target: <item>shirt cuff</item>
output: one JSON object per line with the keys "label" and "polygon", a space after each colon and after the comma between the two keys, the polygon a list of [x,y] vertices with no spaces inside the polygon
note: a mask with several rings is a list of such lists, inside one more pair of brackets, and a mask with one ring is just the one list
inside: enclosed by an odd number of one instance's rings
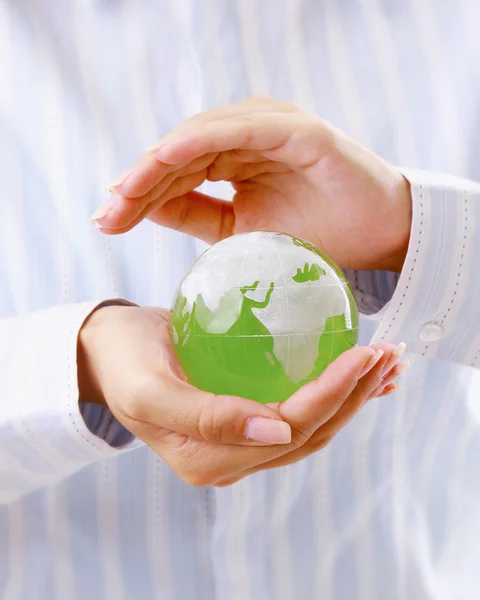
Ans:
{"label": "shirt cuff", "polygon": [[[25,324],[25,332],[28,338],[22,346],[24,350],[24,362],[30,367],[27,379],[24,383],[25,390],[17,389],[21,419],[27,429],[35,431],[39,446],[43,444],[60,449],[65,463],[73,464],[93,461],[97,459],[132,449],[142,443],[132,437],[120,447],[109,445],[110,435],[98,436],[87,427],[80,409],[77,372],[77,343],[79,331],[86,320],[93,311],[104,305],[103,301],[60,306],[27,316],[27,320],[31,325]],[[129,304],[121,299],[107,302],[118,304]],[[34,387],[42,392],[41,397],[33,392]]]}
{"label": "shirt cuff", "polygon": [[[411,351],[427,357],[432,357],[472,366],[480,367],[480,280],[476,257],[480,257],[480,228],[475,226],[480,212],[480,184],[451,176],[401,169],[402,173],[411,183],[413,213],[411,236],[407,256],[400,276],[372,274],[365,276],[366,302],[369,315],[378,310],[374,317],[380,322],[371,343],[382,341],[405,342]],[[362,309],[360,280],[357,286],[357,298]]]}
{"label": "shirt cuff", "polygon": [[[116,418],[108,407],[101,405],[88,402],[83,402],[79,404],[79,411],[86,426],[93,435],[102,440],[110,447],[114,449],[131,449],[143,445],[143,442],[122,425]],[[88,316],[100,308],[117,305],[126,306],[138,306],[130,302],[122,299],[116,299],[112,300],[106,300],[96,305],[93,310],[89,312]]]}
{"label": "shirt cuff", "polygon": [[80,405],[80,411],[84,421],[90,432],[107,443],[111,448],[121,448],[127,446],[136,440],[135,436],[120,423],[114,416],[108,407],[94,403],[82,402]]}

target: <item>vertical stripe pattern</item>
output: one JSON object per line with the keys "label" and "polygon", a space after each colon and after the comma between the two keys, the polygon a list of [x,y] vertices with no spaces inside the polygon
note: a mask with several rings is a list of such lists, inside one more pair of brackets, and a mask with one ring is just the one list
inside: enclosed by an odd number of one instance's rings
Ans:
{"label": "vertical stripe pattern", "polygon": [[[191,600],[477,600],[480,527],[478,461],[480,454],[480,280],[475,259],[480,253],[478,218],[480,203],[479,123],[480,47],[475,25],[480,20],[480,5],[474,0],[281,0],[272,3],[259,0],[64,0],[0,0],[0,368],[3,374],[0,395],[0,598],[7,600]],[[294,466],[259,473],[224,490],[187,487],[151,450],[129,437],[108,411],[85,407],[81,414],[77,403],[76,344],[78,331],[90,312],[104,299],[120,297],[142,304],[170,305],[179,280],[204,245],[146,222],[127,235],[111,239],[93,232],[87,221],[114,178],[161,136],[197,112],[260,93],[301,103],[399,167],[411,184],[414,214],[410,248],[402,274],[348,272],[362,312],[361,343],[377,340],[406,341],[414,364],[400,393],[364,408],[326,449]],[[206,183],[205,190],[228,199],[233,191],[228,185]],[[428,331],[443,331],[436,339],[428,338]]]}

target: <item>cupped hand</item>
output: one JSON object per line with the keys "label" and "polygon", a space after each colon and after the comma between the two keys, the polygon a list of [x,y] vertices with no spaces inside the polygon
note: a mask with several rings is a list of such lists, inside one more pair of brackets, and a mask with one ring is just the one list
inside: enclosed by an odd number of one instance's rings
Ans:
{"label": "cupped hand", "polygon": [[[324,121],[291,103],[262,98],[253,98],[232,106],[219,108],[193,117],[163,139],[149,151],[111,187],[111,197],[92,217],[101,231],[108,234],[118,234],[128,231],[146,217],[163,226],[182,231],[212,243],[236,233],[257,230],[282,231],[309,240],[344,268],[401,270],[407,252],[411,223],[411,198],[409,184],[399,172],[380,158]],[[235,191],[233,202],[225,201],[194,191],[205,180],[231,182]]]}
{"label": "cupped hand", "polygon": [[238,397],[218,396],[196,389],[187,383],[175,355],[168,330],[168,310],[118,306],[108,306],[96,310],[85,323],[79,335],[78,354],[78,369],[80,400],[106,404],[121,423],[156,452],[185,481],[194,485],[228,485],[255,471],[293,463],[324,447],[354,416],[369,399],[388,394],[395,390],[395,381],[407,365],[399,361],[404,347],[385,343],[349,350],[332,363],[318,379],[307,384],[281,405],[265,405]]}

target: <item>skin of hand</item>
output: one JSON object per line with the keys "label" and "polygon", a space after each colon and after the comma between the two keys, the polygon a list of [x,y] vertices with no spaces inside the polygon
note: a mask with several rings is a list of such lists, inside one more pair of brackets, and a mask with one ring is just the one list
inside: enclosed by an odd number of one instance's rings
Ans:
{"label": "skin of hand", "polygon": [[399,360],[405,345],[379,344],[372,347],[360,347],[349,350],[332,363],[318,379],[308,383],[284,403],[265,405],[238,397],[218,396],[196,389],[188,384],[176,358],[168,329],[168,310],[122,306],[106,306],[93,312],[80,330],[77,357],[80,400],[107,405],[119,422],[149,446],[187,483],[198,486],[211,485],[229,485],[256,471],[287,465],[298,461],[326,446],[369,399],[389,394],[397,388],[394,382],[409,364]]}
{"label": "skin of hand", "polygon": [[[343,268],[400,271],[408,249],[412,215],[410,184],[395,168],[321,119],[291,103],[253,97],[233,106],[222,107],[194,116],[164,138],[152,148],[110,188],[112,196],[92,216],[97,228],[107,234],[119,234],[128,231],[145,218],[167,227],[182,231],[212,243],[236,233],[257,230],[286,232],[310,241]],[[194,191],[206,180],[231,182],[235,192],[232,203]]]}

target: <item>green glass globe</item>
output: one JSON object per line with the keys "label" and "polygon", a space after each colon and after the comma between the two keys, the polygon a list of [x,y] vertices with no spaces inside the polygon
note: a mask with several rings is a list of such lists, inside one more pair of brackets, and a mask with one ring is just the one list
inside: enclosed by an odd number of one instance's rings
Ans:
{"label": "green glass globe", "polygon": [[284,401],[306,382],[318,377],[331,362],[358,342],[358,311],[352,290],[341,270],[310,243],[283,233],[267,232],[251,232],[230,237],[212,246],[197,260],[181,284],[171,313],[170,331],[179,361],[190,383],[200,389],[218,394],[236,395],[263,403]]}

